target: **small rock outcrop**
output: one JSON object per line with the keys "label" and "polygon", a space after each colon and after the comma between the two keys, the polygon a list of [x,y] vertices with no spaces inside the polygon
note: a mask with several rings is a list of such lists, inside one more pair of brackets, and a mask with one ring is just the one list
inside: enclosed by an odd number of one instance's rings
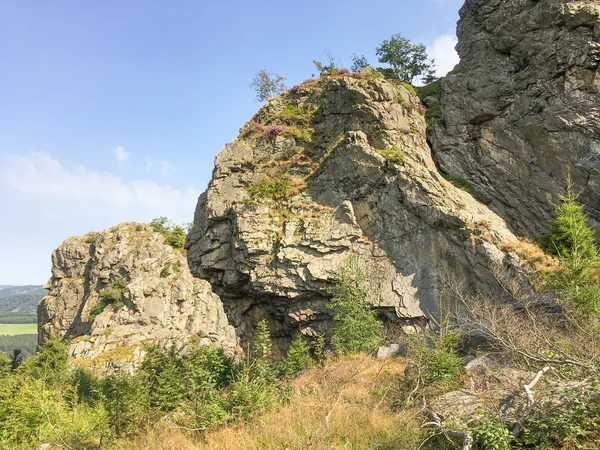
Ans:
{"label": "small rock outcrop", "polygon": [[365,70],[358,74],[310,80],[271,100],[242,128],[240,136],[217,156],[212,181],[198,202],[193,228],[186,243],[191,273],[209,281],[221,297],[229,317],[243,338],[259,318],[269,316],[274,337],[284,338],[300,330],[308,334],[325,331],[332,316],[328,308],[334,269],[352,253],[357,253],[370,274],[370,303],[392,318],[418,318],[437,313],[439,300],[448,282],[455,282],[472,291],[484,291],[491,296],[501,291],[493,268],[511,263],[498,244],[516,239],[502,219],[463,190],[458,189],[439,174],[426,141],[424,111],[411,88],[384,79],[379,72]]}
{"label": "small rock outcrop", "polygon": [[460,12],[457,49],[462,62],[442,81],[441,104],[441,118],[433,121],[430,135],[436,162],[446,174],[469,181],[486,204],[506,221],[514,232],[534,238],[546,231],[553,217],[552,205],[564,190],[568,174],[572,177],[590,216],[599,224],[600,215],[600,74],[598,67],[600,60],[600,1],[536,0],[467,0]]}
{"label": "small rock outcrop", "polygon": [[[50,293],[38,305],[39,344],[50,338],[60,338],[68,341],[70,356],[99,369],[114,365],[134,367],[143,355],[143,344],[153,343],[182,347],[193,340],[206,344],[212,343],[233,350],[237,342],[234,329],[229,324],[218,296],[213,293],[209,283],[193,277],[188,268],[185,253],[168,245],[161,233],[154,232],[149,225],[125,223],[110,229],[80,237],[71,237],[52,253],[52,276],[46,285]],[[110,296],[106,295],[107,290],[112,290]]]}

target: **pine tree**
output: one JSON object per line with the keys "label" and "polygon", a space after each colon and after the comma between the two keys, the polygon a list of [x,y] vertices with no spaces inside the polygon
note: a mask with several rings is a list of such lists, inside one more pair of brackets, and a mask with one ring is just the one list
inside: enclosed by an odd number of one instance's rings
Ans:
{"label": "pine tree", "polygon": [[572,181],[570,177],[567,181],[567,188],[565,193],[560,196],[560,202],[555,206],[557,216],[556,220],[552,223],[550,230],[541,240],[541,244],[545,251],[560,258],[567,258],[575,256],[585,259],[593,259],[597,257],[597,251],[593,229],[586,224],[586,216],[583,207],[578,201],[578,195],[575,191]]}
{"label": "pine tree", "polygon": [[552,224],[549,232],[542,238],[541,243],[546,251],[558,257],[560,264],[560,269],[557,274],[550,282],[550,286],[560,292],[560,298],[564,302],[577,304],[583,311],[589,313],[600,314],[600,283],[598,279],[600,263],[593,230],[586,223],[587,218],[582,205],[578,203],[578,196],[574,190],[572,181],[569,177],[567,184],[567,190],[560,198],[560,203],[556,206],[557,218]]}
{"label": "pine tree", "polygon": [[280,368],[281,375],[289,377],[292,376],[304,369],[310,368],[314,365],[314,361],[310,354],[310,345],[302,335],[298,334],[296,338],[291,343],[289,347],[285,358],[281,361]]}
{"label": "pine tree", "polygon": [[335,296],[330,303],[330,307],[334,310],[332,344],[337,353],[350,354],[373,349],[377,346],[382,325],[380,321],[376,319],[374,312],[369,309],[366,303],[368,292],[368,287],[366,281],[366,272],[359,262],[357,255],[352,254],[343,265],[338,268],[336,276]]}

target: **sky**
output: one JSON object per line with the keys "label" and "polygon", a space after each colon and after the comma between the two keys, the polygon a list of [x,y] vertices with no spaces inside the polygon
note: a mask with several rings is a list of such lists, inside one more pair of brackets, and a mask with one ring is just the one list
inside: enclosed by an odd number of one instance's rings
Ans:
{"label": "sky", "polygon": [[44,284],[50,276],[51,252],[67,237],[110,227],[125,221],[149,222],[154,217],[167,216],[177,223],[191,223],[198,195],[208,187],[215,157],[227,142],[235,140],[241,126],[261,107],[249,85],[255,73],[262,68],[285,76],[290,87],[315,74],[313,59],[325,61],[324,49],[328,49],[343,66],[351,66],[351,54],[365,55],[372,65],[378,65],[374,49],[397,32],[414,42],[426,44],[442,76],[457,64],[455,28],[462,0],[379,1],[333,0],[305,0],[301,3],[268,0],[211,2],[198,0],[137,0],[69,1],[3,0],[0,4],[0,86],[0,284]]}

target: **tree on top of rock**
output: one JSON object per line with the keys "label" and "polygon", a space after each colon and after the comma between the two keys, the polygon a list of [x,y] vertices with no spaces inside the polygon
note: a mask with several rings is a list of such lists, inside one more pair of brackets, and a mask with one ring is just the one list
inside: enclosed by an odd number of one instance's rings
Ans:
{"label": "tree on top of rock", "polygon": [[413,44],[407,39],[400,34],[395,34],[388,40],[384,40],[382,44],[375,50],[380,62],[389,64],[396,75],[401,80],[408,83],[412,83],[414,79],[423,76],[431,76],[434,71],[434,61],[428,57],[425,44]]}
{"label": "tree on top of rock", "polygon": [[265,101],[272,97],[277,95],[286,90],[285,82],[285,78],[277,73],[269,73],[265,68],[256,73],[250,86],[256,90],[256,100],[260,102]]}

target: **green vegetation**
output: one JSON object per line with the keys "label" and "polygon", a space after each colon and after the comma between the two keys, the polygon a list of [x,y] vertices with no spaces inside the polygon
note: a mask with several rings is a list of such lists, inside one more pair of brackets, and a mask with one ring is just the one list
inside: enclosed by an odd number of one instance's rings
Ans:
{"label": "green vegetation", "polygon": [[586,223],[587,219],[582,205],[578,203],[578,196],[575,192],[573,182],[569,179],[567,183],[567,190],[560,198],[560,203],[556,205],[557,218],[552,224],[549,232],[541,238],[541,246],[549,253],[556,256],[560,263],[559,269],[549,283],[552,288],[560,291],[562,301],[568,303],[575,303],[585,312],[600,315],[600,281],[598,277],[600,270],[600,258],[596,245],[593,230]]}
{"label": "green vegetation", "polygon": [[250,86],[256,90],[256,100],[259,102],[265,101],[274,96],[286,90],[285,82],[285,78],[277,73],[268,73],[265,68],[256,73]]}
{"label": "green vegetation", "polygon": [[123,299],[124,289],[127,283],[123,277],[115,281],[110,285],[101,291],[99,297],[99,302],[91,309],[88,321],[93,322],[97,316],[103,312],[109,305],[116,309],[124,307]]}
{"label": "green vegetation", "polygon": [[314,119],[322,113],[322,109],[307,103],[300,107],[296,107],[289,105],[281,112],[275,115],[274,119],[282,122],[287,125],[308,126]]}
{"label": "green vegetation", "polygon": [[0,324],[0,335],[9,335],[11,336],[16,335],[37,334],[37,323],[13,324]]}
{"label": "green vegetation", "polygon": [[480,197],[474,186],[469,182],[463,178],[450,176],[446,174],[442,174],[443,178],[448,181],[457,188],[469,193],[471,195],[477,200],[481,201]]}
{"label": "green vegetation", "polygon": [[334,296],[330,303],[330,308],[334,311],[333,324],[333,334],[331,343],[338,354],[350,354],[362,351],[371,351],[379,344],[382,327],[381,322],[375,317],[375,313],[369,309],[366,302],[368,294],[367,277],[366,270],[362,267],[356,254],[352,254],[347,259],[345,263],[338,267],[335,274],[336,280]]}
{"label": "green vegetation", "polygon": [[290,179],[281,177],[276,178],[272,178],[265,176],[259,181],[251,185],[246,188],[247,192],[254,196],[270,199],[278,201],[290,198],[294,193],[294,188],[293,183]]}
{"label": "green vegetation", "polygon": [[172,247],[176,249],[183,249],[187,235],[184,226],[173,224],[167,217],[162,216],[151,220],[151,226],[153,231],[162,233],[165,237],[167,243]]}
{"label": "green vegetation", "polygon": [[285,358],[281,361],[279,368],[281,374],[285,377],[290,377],[295,375],[300,371],[314,366],[315,362],[311,355],[311,347],[304,337],[299,333],[289,346],[289,347]]}
{"label": "green vegetation", "polygon": [[84,237],[85,242],[89,244],[93,244],[96,242],[97,238],[97,233],[92,231],[90,232],[88,232]]}
{"label": "green vegetation", "polygon": [[0,312],[0,324],[24,324],[37,323],[37,315],[35,314],[7,313]]}
{"label": "green vegetation", "polygon": [[264,321],[259,324],[251,356],[237,364],[219,349],[205,346],[193,346],[184,353],[151,345],[146,348],[146,356],[139,371],[133,375],[118,370],[102,378],[84,368],[69,368],[65,344],[55,341],[48,341],[35,356],[26,360],[17,368],[6,355],[0,353],[0,448],[23,449],[37,448],[43,442],[58,442],[69,448],[99,448],[101,441],[105,446],[118,437],[140,432],[149,423],[166,420],[174,426],[192,429],[211,427],[234,420],[246,420],[259,413],[264,413],[279,405],[285,392],[284,385],[276,378],[277,368],[271,361],[271,343],[268,329]]}
{"label": "green vegetation", "polygon": [[403,81],[402,80],[399,84],[409,91],[412,94],[416,96],[417,94],[417,93],[414,87],[410,83]]}
{"label": "green vegetation", "polygon": [[432,78],[435,70],[434,61],[428,58],[426,45],[422,44],[414,45],[400,34],[395,34],[388,40],[384,40],[382,44],[375,50],[380,62],[389,64],[397,77],[398,78],[408,83],[412,83],[415,78],[423,76],[429,79]]}
{"label": "green vegetation", "polygon": [[[5,353],[11,353],[16,349],[21,350],[24,357],[26,357],[34,354],[37,346],[37,331],[32,332],[29,329],[26,334],[5,335],[0,332],[0,354]],[[2,326],[0,324],[0,331]]]}
{"label": "green vegetation", "polygon": [[368,67],[369,65],[368,61],[364,55],[358,56],[355,54],[353,54],[351,59],[352,61],[351,69],[353,72],[357,72],[364,68]]}
{"label": "green vegetation", "polygon": [[441,93],[441,80],[437,80],[425,86],[415,88],[417,95],[421,101],[421,102],[425,103],[426,99],[430,97],[434,97],[437,98]]}
{"label": "green vegetation", "polygon": [[323,63],[313,59],[313,63],[320,74],[324,75],[325,74],[332,76],[336,76],[340,74],[340,70],[339,65],[336,61],[329,49],[325,49],[323,50],[327,58],[328,63]]}
{"label": "green vegetation", "polygon": [[388,160],[396,164],[401,164],[405,161],[405,157],[400,150],[395,147],[392,147],[384,150],[378,151],[378,153]]}

